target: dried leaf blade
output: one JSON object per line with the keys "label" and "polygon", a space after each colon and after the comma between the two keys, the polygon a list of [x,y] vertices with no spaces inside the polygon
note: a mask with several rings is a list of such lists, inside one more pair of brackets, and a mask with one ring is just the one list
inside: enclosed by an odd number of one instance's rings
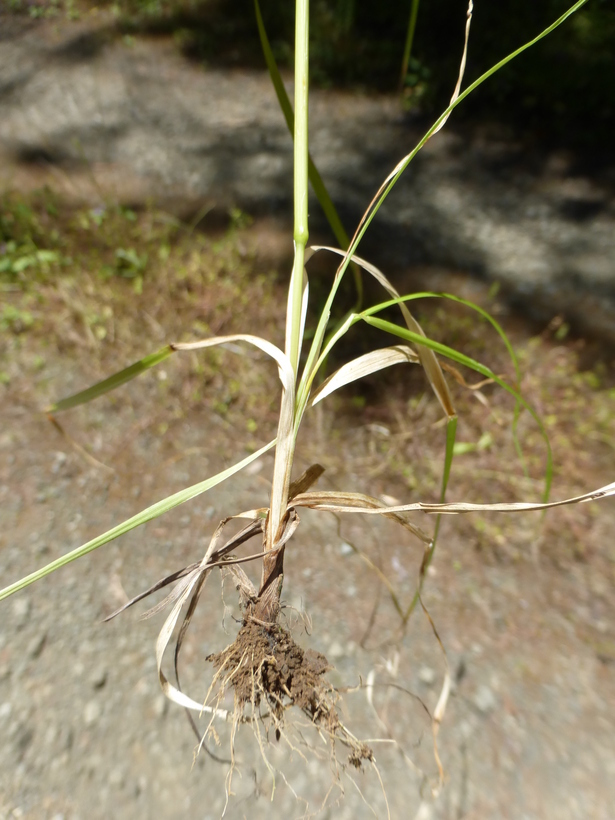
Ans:
{"label": "dried leaf blade", "polygon": [[325,380],[313,394],[312,405],[314,405],[338,389],[366,376],[396,364],[418,363],[420,361],[418,356],[409,346],[399,345],[371,351],[345,364]]}

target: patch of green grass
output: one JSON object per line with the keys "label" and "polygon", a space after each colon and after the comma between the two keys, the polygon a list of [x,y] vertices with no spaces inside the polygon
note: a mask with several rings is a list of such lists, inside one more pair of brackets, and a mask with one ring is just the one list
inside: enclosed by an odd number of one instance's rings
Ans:
{"label": "patch of green grass", "polygon": [[[25,196],[9,193],[0,198],[0,288],[3,296],[0,311],[0,357],[8,362],[19,360],[24,343],[32,360],[27,367],[3,368],[5,383],[18,381],[27,370],[38,373],[52,349],[86,358],[91,373],[99,374],[110,360],[128,361],[172,341],[191,341],[216,333],[242,331],[248,313],[274,337],[283,312],[284,298],[278,293],[276,272],[256,272],[249,215],[237,210],[230,212],[228,228],[207,234],[152,206],[138,211],[110,203],[78,208],[66,206],[48,190]],[[271,413],[269,396],[276,376],[231,353],[213,350],[208,356],[189,354],[169,366],[164,399],[178,418],[197,406],[214,408],[232,423],[242,411],[266,428]],[[222,377],[219,367],[233,356],[237,379],[231,385]],[[251,387],[247,392],[239,389],[240,380]]]}

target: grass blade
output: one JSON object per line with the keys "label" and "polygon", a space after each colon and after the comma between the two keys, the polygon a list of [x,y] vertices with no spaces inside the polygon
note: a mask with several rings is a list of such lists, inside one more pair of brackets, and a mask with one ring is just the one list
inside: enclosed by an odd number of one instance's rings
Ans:
{"label": "grass blade", "polygon": [[409,20],[404,49],[400,74],[399,86],[402,90],[405,81],[409,65],[418,13],[419,4],[419,0],[412,0]]}
{"label": "grass blade", "polygon": [[404,505],[386,506],[359,506],[351,500],[347,501],[343,498],[344,494],[339,494],[340,502],[336,503],[334,499],[326,499],[323,493],[308,493],[296,497],[293,502],[293,506],[304,506],[334,512],[353,512],[364,514],[396,515],[408,512],[418,511],[430,514],[461,514],[475,512],[499,512],[510,513],[540,511],[556,507],[590,502],[603,498],[615,496],[615,481],[598,489],[587,493],[558,501],[544,502],[513,502],[491,503],[453,502],[438,503],[416,502]]}
{"label": "grass blade", "polygon": [[[407,623],[421,597],[428,569],[433,559],[442,519],[439,513],[436,517],[433,539],[424,555],[420,570],[418,586],[411,602],[403,616],[403,624]],[[442,476],[440,502],[444,504],[453,461],[457,427],[457,416],[448,420],[447,426],[444,471]]]}
{"label": "grass blade", "polygon": [[312,397],[312,406],[342,387],[359,379],[393,365],[401,363],[419,363],[419,358],[413,350],[406,346],[400,345],[371,351],[345,364],[331,375],[321,384]]}
{"label": "grass blade", "polygon": [[[448,418],[455,416],[455,411],[450,392],[442,371],[436,357],[432,351],[423,347],[418,347],[418,354],[430,384]],[[415,333],[424,335],[423,331],[419,324],[409,311],[397,290],[389,280],[377,267],[358,256],[353,254],[353,261],[376,279],[379,283],[392,297],[396,298],[405,321],[409,329]],[[346,258],[346,253],[339,249],[321,246],[313,246],[313,251],[326,250]]]}
{"label": "grass blade", "polygon": [[278,365],[279,376],[285,392],[294,396],[294,373],[287,356],[275,345],[263,338],[249,334],[233,334],[229,335],[213,337],[195,342],[181,343],[175,343],[170,346],[173,351],[183,351],[204,349],[237,341],[245,342],[258,348],[275,360]]}
{"label": "grass blade", "polygon": [[307,362],[312,366],[318,357],[333,302],[342,278],[366,231],[378,210],[410,163],[427,142],[442,126],[448,119],[453,110],[468,96],[490,77],[518,56],[541,40],[562,24],[573,14],[589,1],[587,0],[577,0],[577,2],[535,37],[509,54],[485,72],[464,90],[456,96],[428,130],[410,153],[401,159],[385,180],[376,193],[366,211],[354,235],[347,252],[337,272],[316,330]]}
{"label": "grass blade", "polygon": [[310,491],[296,495],[288,507],[303,506],[318,509],[327,509],[335,512],[339,506],[340,511],[348,511],[354,509],[362,511],[366,509],[377,511],[396,522],[409,531],[425,544],[429,546],[432,542],[431,537],[401,514],[389,510],[385,503],[374,497],[360,493],[333,491]]}
{"label": "grass blade", "polygon": [[484,365],[468,356],[432,339],[420,335],[387,321],[361,313],[360,317],[369,324],[411,342],[428,347],[435,352],[472,369],[491,379],[508,392],[529,412],[539,428],[547,449],[547,464],[545,470],[545,481],[544,500],[548,499],[552,481],[553,471],[552,453],[547,431],[539,415],[518,391]]}
{"label": "grass blade", "polygon": [[46,412],[51,413],[63,411],[91,401],[108,392],[112,391],[168,358],[174,351],[173,346],[168,345],[155,353],[147,356],[124,369],[86,389],[57,402],[48,407]]}
{"label": "grass blade", "polygon": [[28,575],[16,582],[0,590],[0,600],[1,600],[43,578],[64,566],[143,524],[161,515],[179,505],[210,489],[243,469],[273,447],[277,443],[275,439],[257,451],[223,471],[205,480],[165,498],[83,545],[53,561],[44,567]]}

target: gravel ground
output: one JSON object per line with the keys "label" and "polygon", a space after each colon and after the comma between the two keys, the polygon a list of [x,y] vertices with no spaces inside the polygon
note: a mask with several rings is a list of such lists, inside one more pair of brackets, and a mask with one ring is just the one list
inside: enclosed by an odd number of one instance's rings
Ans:
{"label": "gravel ground", "polygon": [[[612,530],[615,510],[608,500],[582,519],[565,517],[542,532],[542,558],[537,558],[538,530],[535,518],[520,519],[512,538],[490,534],[483,547],[461,520],[448,519],[424,599],[447,650],[454,686],[438,742],[447,780],[439,800],[430,800],[428,783],[438,782],[430,726],[418,696],[433,711],[443,682],[445,663],[428,621],[417,612],[401,642],[396,613],[374,575],[354,553],[356,546],[384,567],[405,603],[411,598],[420,557],[415,546],[386,522],[361,525],[349,517],[339,532],[335,518],[307,511],[287,557],[285,597],[297,641],[325,653],[335,668],[330,677],[335,685],[353,687],[375,673],[374,700],[382,722],[376,720],[363,690],[346,694],[343,719],[360,738],[396,738],[407,757],[390,744],[373,744],[393,818],[610,818],[613,804],[615,663]],[[271,459],[264,456],[262,465],[83,559],[4,602],[0,646],[0,720],[5,741],[0,747],[0,816],[42,818],[218,818],[224,809],[226,766],[201,754],[193,766],[194,738],[179,708],[166,702],[157,685],[153,647],[162,616],[141,622],[133,610],[106,625],[100,619],[161,576],[199,558],[219,517],[266,503]],[[86,463],[43,418],[32,414],[33,406],[81,382],[87,363],[48,355],[46,366],[33,381],[13,380],[2,396],[3,431],[0,440],[0,495],[2,510],[0,577],[7,583],[102,531],[172,491],[202,478],[244,452],[226,423],[188,415],[172,425],[173,444],[150,427],[130,436],[156,397],[156,383],[148,377],[126,389],[120,402],[104,399],[87,411],[74,411],[66,429],[78,440],[90,443],[103,463],[116,453],[112,472]],[[306,807],[293,796],[294,789],[315,811],[329,795],[322,817],[387,817],[379,782],[372,769],[355,776],[373,813],[350,781],[342,749],[338,776],[346,794],[341,803],[327,747],[319,746],[323,761],[273,742],[266,753],[277,772],[273,804],[271,779],[251,732],[241,729],[238,741],[238,769],[227,817],[300,817]],[[362,455],[382,446],[382,426],[324,417],[325,439],[312,432],[299,457],[308,463],[318,452],[334,477],[321,485],[363,489]],[[211,675],[204,656],[229,644],[237,628],[232,619],[233,593],[227,583],[223,598],[214,578],[184,650],[184,685],[193,698],[202,698]],[[584,557],[566,561],[569,531],[583,528]],[[604,484],[609,460],[602,457],[582,477],[587,486]],[[394,478],[380,477],[368,483],[374,492],[400,496],[405,492]],[[228,755],[228,727],[218,724],[221,757]],[[309,614],[309,635],[294,610]],[[25,343],[22,354],[25,373],[29,354]],[[334,453],[345,452],[343,471]],[[405,689],[378,688],[389,681]]]}

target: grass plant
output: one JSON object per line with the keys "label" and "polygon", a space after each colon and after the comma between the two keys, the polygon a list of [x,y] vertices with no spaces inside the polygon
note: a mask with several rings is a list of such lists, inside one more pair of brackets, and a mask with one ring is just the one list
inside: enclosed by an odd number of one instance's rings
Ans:
{"label": "grass plant", "polygon": [[[200,745],[214,729],[216,719],[231,722],[231,745],[237,742],[239,726],[247,723],[256,734],[266,760],[266,738],[271,733],[291,745],[298,743],[293,715],[300,714],[333,751],[342,745],[346,751],[345,767],[377,766],[372,747],[355,736],[340,718],[339,693],[327,681],[328,660],[319,653],[301,648],[280,620],[280,603],[284,579],[284,555],[299,524],[299,510],[306,508],[343,515],[385,516],[399,525],[420,545],[422,553],[417,590],[409,605],[403,607],[387,577],[381,574],[404,628],[413,611],[420,605],[438,637],[421,597],[424,580],[435,553],[440,522],[443,514],[508,513],[545,510],[615,494],[615,484],[567,499],[549,501],[552,481],[551,452],[545,424],[521,391],[519,364],[505,332],[485,310],[449,293],[421,292],[402,296],[382,272],[357,254],[359,244],[377,211],[405,169],[430,138],[442,128],[455,108],[491,75],[567,20],[587,0],[579,0],[559,19],[462,90],[473,5],[470,0],[458,82],[449,105],[411,152],[400,160],[375,195],[352,238],[348,242],[308,151],[309,0],[296,0],[295,96],[293,112],[275,65],[257,5],[257,19],[267,63],[294,141],[294,258],[288,290],[284,349],[261,336],[244,333],[209,333],[201,340],[169,344],[88,388],[53,403],[47,411],[51,417],[102,396],[170,358],[225,347],[238,354],[251,347],[273,360],[281,383],[277,435],[219,473],[167,497],[0,591],[1,600],[95,549],[229,479],[269,451],[275,452],[269,504],[242,511],[231,510],[215,529],[204,557],[167,575],[115,613],[174,583],[172,590],[151,612],[171,607],[155,645],[158,674],[164,695],[187,710],[210,718],[205,732],[197,730]],[[395,365],[421,367],[442,411],[445,428],[439,500],[396,504],[366,493],[317,490],[315,485],[323,471],[318,463],[293,478],[296,444],[304,419],[313,407],[341,388]],[[513,396],[516,421],[523,414],[532,418],[546,445],[544,490],[542,499],[484,504],[473,501],[447,502],[446,493],[455,454],[467,453],[456,440],[457,412],[445,372],[467,387],[458,367],[469,369]],[[197,699],[185,693],[179,684],[178,663],[182,644],[207,580],[215,569],[230,573],[237,588],[243,622],[233,643],[208,658],[214,670],[210,688]],[[509,382],[483,363],[427,335],[409,308],[418,299],[451,301],[490,323],[511,358],[516,380]],[[330,320],[340,284],[350,265],[375,279],[387,294],[387,299],[365,309],[359,304],[336,325]],[[308,338],[306,328],[309,294],[307,266],[313,253],[331,253],[341,259],[324,306]],[[330,355],[353,328],[367,325],[393,337],[394,344],[358,356],[326,376]],[[33,232],[32,222],[24,240],[12,238],[7,272],[17,284],[27,267],[62,265],[62,247],[43,249],[27,239]],[[148,256],[129,246],[114,248],[108,274],[126,279],[137,296],[143,292]],[[309,247],[308,188],[310,179],[343,248]],[[435,742],[452,684],[447,673],[431,720],[436,758],[442,774]],[[174,683],[163,668],[166,649],[175,634]],[[256,587],[241,567],[245,562],[261,562],[261,583]],[[435,517],[429,534],[416,524],[410,514],[421,513]],[[82,217],[95,224],[111,218],[108,214],[91,212]],[[228,536],[230,521],[240,521],[241,529]],[[235,707],[227,709],[223,703],[231,691]],[[258,543],[245,554],[240,548],[254,540]],[[3,319],[9,326],[20,318],[9,314]],[[131,221],[128,213],[111,217]],[[402,322],[393,321],[394,310],[400,313]],[[226,790],[231,791],[232,764]]]}

